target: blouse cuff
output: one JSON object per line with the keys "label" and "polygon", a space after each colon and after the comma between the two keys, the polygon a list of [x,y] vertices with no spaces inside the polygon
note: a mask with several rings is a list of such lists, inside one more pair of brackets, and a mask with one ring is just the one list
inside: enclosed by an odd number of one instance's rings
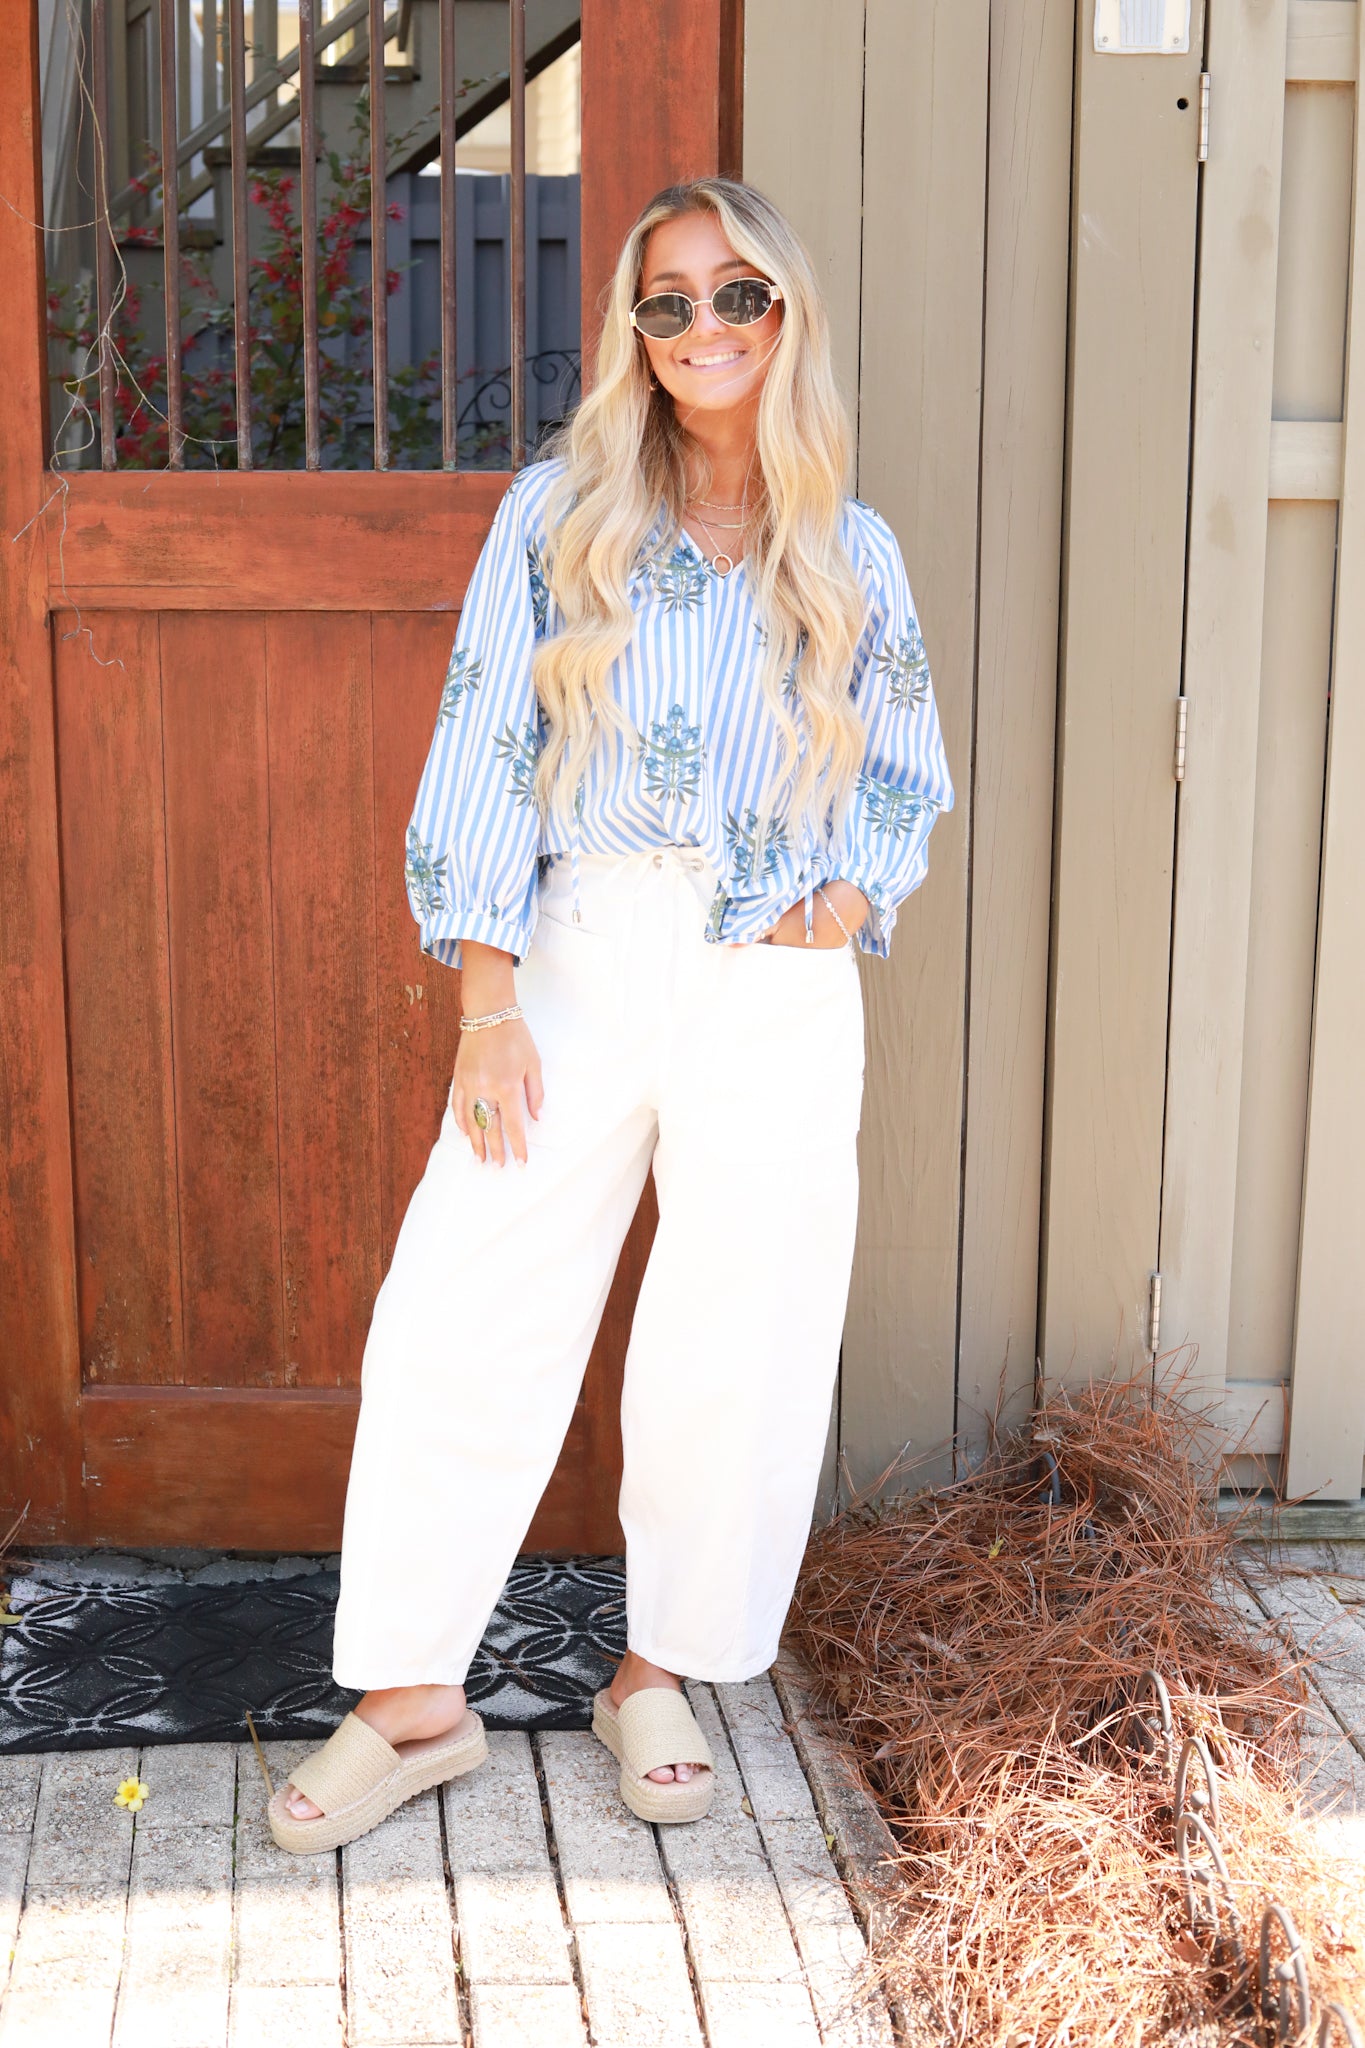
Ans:
{"label": "blouse cuff", "polygon": [[704,935],[709,941],[727,944],[743,944],[757,940],[774,925],[786,906],[770,897],[757,895],[737,898],[727,898],[718,910],[714,907]]}
{"label": "blouse cuff", "polygon": [[857,888],[868,901],[870,908],[856,935],[856,942],[862,951],[880,958],[888,958],[890,937],[896,920],[897,905],[891,901],[883,887],[855,861],[835,861],[831,863],[829,872],[821,877],[822,882],[843,881]]}
{"label": "blouse cuff", "polygon": [[421,951],[450,968],[460,968],[462,941],[469,940],[499,948],[512,954],[518,966],[529,950],[533,926],[525,919],[511,918],[499,912],[453,907],[439,916],[420,921]]}

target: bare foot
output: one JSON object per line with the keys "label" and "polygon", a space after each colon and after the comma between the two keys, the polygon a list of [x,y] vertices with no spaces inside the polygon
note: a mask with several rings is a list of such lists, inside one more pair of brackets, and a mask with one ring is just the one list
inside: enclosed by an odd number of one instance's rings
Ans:
{"label": "bare foot", "polygon": [[[423,1685],[367,1692],[353,1711],[402,1754],[409,1746],[441,1739],[456,1727],[464,1716],[466,1704],[463,1686]],[[291,1785],[285,1802],[291,1816],[302,1821],[317,1818],[322,1810]]]}
{"label": "bare foot", "polygon": [[[682,1692],[681,1679],[628,1650],[609,1688],[612,1703],[618,1710],[627,1698],[637,1691],[653,1688]],[[666,1766],[650,1771],[647,1775],[650,1780],[659,1783],[686,1782],[709,1767],[701,1763],[680,1761],[671,1767]]]}

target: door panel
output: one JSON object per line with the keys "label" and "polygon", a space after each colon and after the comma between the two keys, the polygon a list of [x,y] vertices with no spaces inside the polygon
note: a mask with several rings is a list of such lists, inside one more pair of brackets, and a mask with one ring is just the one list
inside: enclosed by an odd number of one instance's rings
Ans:
{"label": "door panel", "polygon": [[55,703],[81,1354],[89,1383],[176,1383],[182,1378],[182,1330],[166,887],[165,814],[156,617],[98,612],[85,615],[83,632],[59,614],[55,634]]}
{"label": "door panel", "polygon": [[[0,401],[0,499],[14,544],[0,571],[0,801],[13,858],[4,886],[6,967],[22,984],[4,1023],[8,1179],[0,1192],[1,1506],[28,1498],[30,1539],[320,1549],[337,1543],[369,1310],[443,1109],[458,1027],[458,978],[421,956],[403,888],[403,836],[463,592],[507,478],[493,473],[73,473],[54,497],[44,469],[42,277],[37,180],[37,5],[0,13],[0,252],[13,288],[0,313],[12,373]],[[668,180],[734,162],[734,11],[727,0],[662,0],[648,28],[673,54],[666,75],[638,64],[638,13],[617,0],[584,7],[584,307],[594,308],[621,234],[645,197]],[[561,1461],[530,1534],[531,1547],[606,1551],[618,1547],[619,1389],[630,1316],[655,1222],[651,1188],[627,1242]]]}
{"label": "door panel", "polygon": [[273,614],[268,621],[266,659],[271,791],[269,853],[272,912],[286,1386],[336,1386],[356,1383],[362,1338],[379,1280],[378,1119],[374,963],[375,871],[369,619],[361,613]]}
{"label": "door panel", "polygon": [[281,1262],[275,1007],[270,881],[263,854],[270,832],[265,615],[164,614],[159,629],[180,1241],[184,1310],[185,1380],[192,1385],[283,1385],[285,1356]]}
{"label": "door panel", "polygon": [[451,1073],[458,1039],[459,979],[414,948],[414,927],[404,885],[404,834],[434,726],[453,632],[451,617],[438,613],[374,614],[371,619],[373,702],[373,765],[378,1065],[380,1220],[383,1268],[387,1269],[407,1202],[438,1132],[445,1096],[428,1078]]}

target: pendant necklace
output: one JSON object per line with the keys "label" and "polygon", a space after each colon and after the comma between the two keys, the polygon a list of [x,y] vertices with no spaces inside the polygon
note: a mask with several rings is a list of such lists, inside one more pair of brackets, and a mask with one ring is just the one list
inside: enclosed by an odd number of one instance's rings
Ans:
{"label": "pendant necklace", "polygon": [[[694,516],[715,551],[710,564],[719,576],[726,577],[735,567],[734,557],[721,548],[711,523],[704,519],[696,507],[701,506],[714,510],[737,511],[747,515],[747,492],[746,497],[735,505],[723,505],[700,499],[690,500]],[[748,523],[746,515],[736,522],[716,520],[713,525],[721,531],[744,531]]]}
{"label": "pendant necklace", "polygon": [[[694,515],[711,544],[717,551],[711,559],[711,566],[720,577],[726,577],[733,569],[735,565],[733,557],[721,549],[710,526],[697,511]],[[724,530],[743,530],[744,522],[737,522],[722,529]]]}

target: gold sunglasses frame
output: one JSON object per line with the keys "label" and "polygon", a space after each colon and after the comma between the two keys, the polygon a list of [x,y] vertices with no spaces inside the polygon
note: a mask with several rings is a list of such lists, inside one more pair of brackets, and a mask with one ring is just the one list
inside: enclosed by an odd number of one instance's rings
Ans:
{"label": "gold sunglasses frame", "polygon": [[[697,313],[703,306],[714,310],[713,301],[716,294],[728,286],[753,282],[764,284],[772,296],[772,302],[755,321],[729,323],[720,314],[715,315],[726,327],[740,332],[745,327],[756,325],[771,311],[773,305],[783,301],[782,290],[770,281],[755,275],[726,279],[707,299],[695,300],[685,292],[667,290],[645,295],[630,311],[630,326],[645,338],[653,340],[678,340],[684,337],[695,323]],[[686,299],[693,309],[690,321],[677,335],[664,337],[651,336],[638,326],[636,315],[638,307],[657,297],[677,297]]]}

